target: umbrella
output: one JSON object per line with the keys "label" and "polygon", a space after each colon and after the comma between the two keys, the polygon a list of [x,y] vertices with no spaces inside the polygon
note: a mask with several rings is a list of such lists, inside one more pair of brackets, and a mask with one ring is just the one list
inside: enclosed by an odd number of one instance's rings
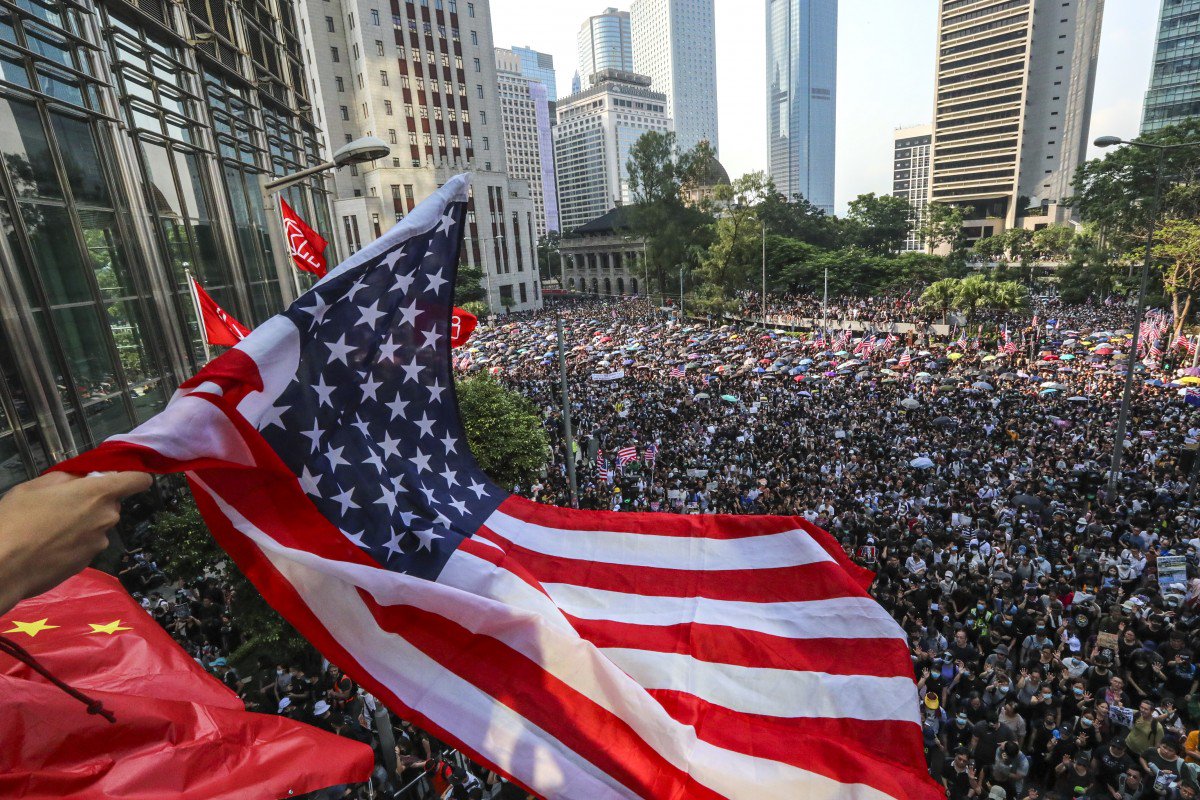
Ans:
{"label": "umbrella", "polygon": [[734,403],[738,402],[738,398],[733,395],[721,395],[719,398],[727,402]]}
{"label": "umbrella", "polygon": [[992,362],[996,360],[996,356],[992,355],[987,355],[989,356],[985,356],[982,360],[984,362]]}
{"label": "umbrella", "polygon": [[1180,379],[1177,382],[1182,385],[1187,386],[1200,386],[1200,377],[1190,375]]}
{"label": "umbrella", "polygon": [[861,360],[851,359],[841,364],[839,368],[842,369],[857,366],[863,363]]}
{"label": "umbrella", "polygon": [[1069,387],[1059,382],[1048,381],[1040,384],[1041,389],[1065,390]]}
{"label": "umbrella", "polygon": [[952,361],[956,361],[964,357],[962,353],[956,352],[952,352],[947,357]]}
{"label": "umbrella", "polygon": [[705,399],[709,399],[710,395],[706,393],[702,392],[698,393],[693,398],[697,400]]}
{"label": "umbrella", "polygon": [[958,425],[957,421],[949,417],[941,416],[933,420],[932,424],[939,427],[954,427]]}
{"label": "umbrella", "polygon": [[900,405],[906,409],[913,410],[920,408],[920,403],[915,398],[909,397],[901,401]]}
{"label": "umbrella", "polygon": [[1076,356],[1070,353],[1066,353],[1061,356],[1061,360],[1075,360]]}
{"label": "umbrella", "polygon": [[1020,494],[1012,497],[1012,505],[1018,508],[1026,507],[1035,510],[1040,510],[1044,508],[1044,501],[1035,496],[1027,494]]}
{"label": "umbrella", "polygon": [[930,373],[926,372],[918,372],[915,377],[920,378],[928,378],[932,377]]}
{"label": "umbrella", "polygon": [[763,374],[767,371],[762,367],[756,367],[753,369],[753,373],[758,374]]}
{"label": "umbrella", "polygon": [[1200,367],[1191,367],[1182,371],[1182,375],[1189,377],[1200,377]]}
{"label": "umbrella", "polygon": [[927,457],[918,457],[913,459],[909,462],[911,467],[918,469],[925,469],[932,468],[934,465],[933,461]]}
{"label": "umbrella", "polygon": [[1090,402],[1088,398],[1081,396],[1073,396],[1068,398],[1068,402],[1079,403],[1088,403]]}
{"label": "umbrella", "polygon": [[803,391],[796,392],[799,396],[807,398],[811,398],[813,396],[810,392],[801,390]]}
{"label": "umbrella", "polygon": [[1112,355],[1115,349],[1107,345],[1102,345],[1093,349],[1093,353],[1100,355]]}
{"label": "umbrella", "polygon": [[994,386],[984,381],[977,381],[971,384],[973,388],[978,389],[989,391],[994,390]]}

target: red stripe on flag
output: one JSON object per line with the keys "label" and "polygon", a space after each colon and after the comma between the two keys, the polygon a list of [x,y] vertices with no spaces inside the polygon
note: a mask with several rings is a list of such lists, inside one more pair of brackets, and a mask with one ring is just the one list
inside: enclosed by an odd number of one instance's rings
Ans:
{"label": "red stripe on flag", "polygon": [[870,722],[840,718],[781,718],[735,712],[683,693],[668,691],[652,691],[653,695],[677,721],[695,727],[698,736],[704,741],[721,748],[787,764],[821,774],[843,783],[864,783],[896,797],[929,800],[944,800],[945,792],[929,776],[895,759],[897,755],[904,755],[911,764],[924,764],[924,755],[919,734],[914,723],[894,722]]}
{"label": "red stripe on flag", "polygon": [[911,659],[905,641],[898,639],[795,639],[726,626],[689,623],[670,626],[653,626],[603,620],[591,620],[565,615],[572,626],[581,636],[599,648],[629,648],[662,653],[685,653],[701,661],[746,667],[819,672],[840,675],[863,675],[875,677],[912,677]]}

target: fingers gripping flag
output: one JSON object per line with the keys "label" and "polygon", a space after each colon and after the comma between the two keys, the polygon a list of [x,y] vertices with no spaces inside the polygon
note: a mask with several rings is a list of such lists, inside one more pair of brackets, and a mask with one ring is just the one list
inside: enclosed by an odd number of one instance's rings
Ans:
{"label": "fingers gripping flag", "polygon": [[865,593],[872,574],[850,563],[834,539],[800,518],[584,512],[545,506],[507,494],[481,471],[468,450],[451,383],[449,338],[453,287],[467,203],[467,179],[454,178],[381,238],[340,265],[291,306],[185,383],[163,414],[61,467],[74,472],[117,468],[185,471],[211,531],[268,600],[321,651],[401,715],[544,798],[715,800],[818,798],[932,798],[941,796],[925,771],[912,670],[903,630]]}

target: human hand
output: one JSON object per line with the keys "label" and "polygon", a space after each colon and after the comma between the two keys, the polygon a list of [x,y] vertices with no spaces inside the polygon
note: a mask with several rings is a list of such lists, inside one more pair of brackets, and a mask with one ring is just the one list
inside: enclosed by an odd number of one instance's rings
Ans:
{"label": "human hand", "polygon": [[21,600],[43,593],[81,570],[107,546],[107,531],[119,521],[121,499],[149,488],[152,482],[150,474],[131,472],[110,473],[84,477],[52,472],[15,487],[0,500],[0,613],[4,613]]}

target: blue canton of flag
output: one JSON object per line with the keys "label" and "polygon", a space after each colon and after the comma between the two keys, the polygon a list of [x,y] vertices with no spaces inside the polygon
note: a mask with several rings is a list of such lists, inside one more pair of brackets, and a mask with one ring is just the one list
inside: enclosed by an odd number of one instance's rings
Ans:
{"label": "blue canton of flag", "polygon": [[261,433],[298,477],[302,487],[320,511],[352,541],[388,568],[433,580],[462,539],[480,526],[505,496],[478,467],[470,453],[458,419],[452,381],[444,353],[450,322],[454,275],[466,202],[448,203],[437,225],[350,269],[334,271],[313,290],[308,306],[297,304],[284,313],[300,330],[300,360],[293,383],[281,394]]}

